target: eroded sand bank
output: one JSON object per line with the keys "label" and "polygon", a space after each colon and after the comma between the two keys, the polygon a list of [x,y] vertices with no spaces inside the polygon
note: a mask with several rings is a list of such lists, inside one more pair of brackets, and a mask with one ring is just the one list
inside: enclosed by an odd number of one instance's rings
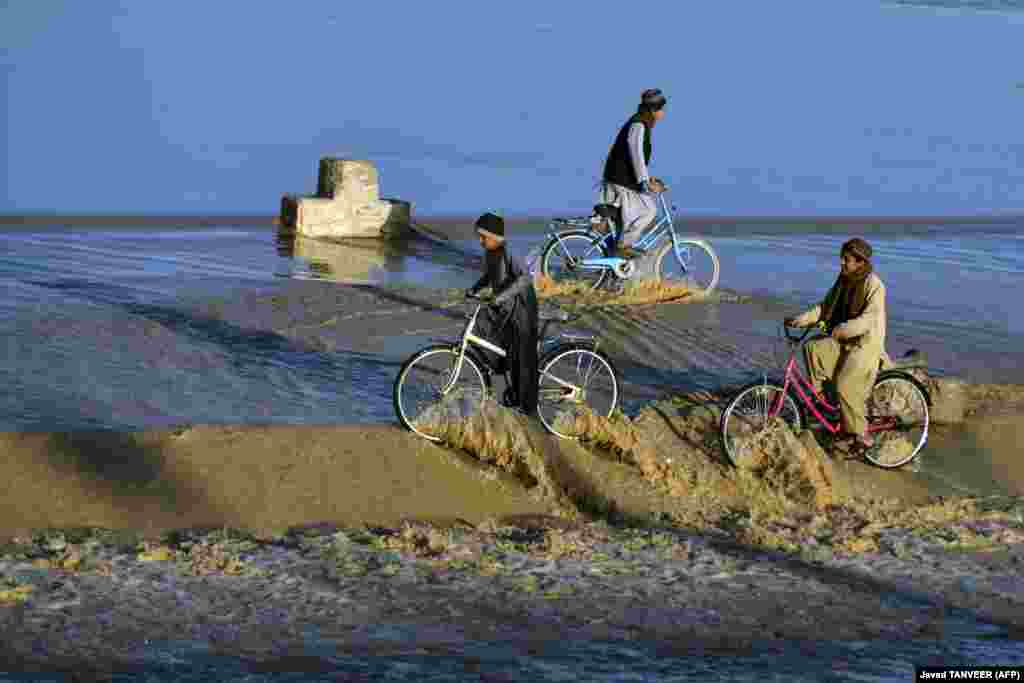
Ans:
{"label": "eroded sand bank", "polygon": [[[389,525],[403,518],[463,517],[474,522],[493,514],[547,510],[550,504],[511,476],[499,487],[494,469],[474,470],[468,457],[428,444],[400,430],[390,414],[390,383],[338,375],[337,391],[343,395],[357,385],[362,394],[348,402],[378,400],[386,417],[374,425],[186,425],[176,430],[7,434],[0,437],[5,473],[0,479],[0,524],[4,530],[63,525],[135,526],[152,530],[209,523],[259,528],[281,528],[311,520]],[[201,334],[207,359],[203,374],[229,373],[251,360],[245,357],[218,364],[212,354],[273,338],[274,354],[285,348],[298,356],[359,357],[390,381],[403,358],[435,337],[456,337],[463,320],[458,291],[409,287],[347,286],[309,281],[285,283],[276,293],[252,294],[228,300],[196,302],[187,314],[148,310],[107,335],[143,354],[157,354],[161,363],[174,365],[189,335]],[[748,301],[727,294],[709,301],[670,304],[574,306],[580,317],[570,327],[597,336],[622,373],[623,405],[632,416],[646,407],[645,435],[665,459],[701,440],[707,469],[722,467],[713,420],[688,427],[669,397],[701,391],[713,392],[780,367],[776,325],[783,308],[766,301]],[[913,468],[888,473],[855,461],[836,461],[836,492],[848,498],[858,495],[898,498],[910,502],[937,495],[1003,493],[1020,495],[1023,473],[1018,449],[1024,393],[1018,385],[970,385],[965,394],[967,423],[934,426],[929,447]],[[629,466],[602,458],[600,448],[586,448],[538,434],[534,441],[587,478],[604,499],[645,511],[664,509],[663,497],[654,492],[628,500],[630,491],[643,489],[642,480]],[[710,415],[717,407],[709,398]]]}
{"label": "eroded sand bank", "polygon": [[[14,537],[0,551],[0,626],[22,637],[7,639],[0,652],[21,671],[151,668],[172,652],[192,663],[219,655],[245,670],[337,670],[353,658],[453,654],[497,643],[540,661],[549,643],[657,642],[662,654],[784,652],[791,642],[887,640],[912,649],[875,655],[901,661],[948,656],[966,632],[1021,638],[1020,549],[1024,540],[1020,503],[1021,386],[969,385],[964,393],[966,422],[936,426],[921,466],[887,472],[835,453],[811,452],[810,432],[786,437],[804,453],[798,470],[769,464],[759,472],[736,471],[721,459],[714,426],[730,376],[720,368],[742,360],[748,373],[775,363],[756,320],[771,321],[736,303],[729,306],[677,305],[626,310],[607,306],[585,309],[579,324],[605,337],[621,368],[630,415],[595,427],[583,444],[557,440],[517,416],[491,406],[482,432],[463,431],[449,448],[429,444],[391,425],[196,425],[132,432],[3,433],[0,442],[0,537]],[[457,331],[459,320],[446,294],[359,288],[343,291],[305,283],[271,299],[203,304],[207,335],[229,330],[242,341],[263,333],[318,353],[359,353],[388,369],[432,335]],[[171,355],[182,319],[154,315],[141,331]],[[987,643],[996,655],[1016,649],[1009,639]],[[181,531],[193,527],[233,527],[243,532]],[[661,654],[631,661],[631,665],[654,667]],[[588,665],[589,655],[567,654],[574,667]],[[1003,491],[1017,496],[966,498]],[[128,530],[115,536],[94,527]]]}

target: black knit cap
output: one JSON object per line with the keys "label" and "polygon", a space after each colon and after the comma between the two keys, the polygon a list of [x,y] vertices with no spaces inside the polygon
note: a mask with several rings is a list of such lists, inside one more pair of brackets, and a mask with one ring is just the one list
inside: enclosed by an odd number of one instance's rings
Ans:
{"label": "black knit cap", "polygon": [[504,220],[501,217],[493,213],[488,212],[480,216],[477,220],[475,226],[479,229],[496,236],[504,238],[505,234]]}
{"label": "black knit cap", "polygon": [[664,107],[667,102],[667,98],[665,97],[660,89],[646,89],[641,95],[640,107],[648,110],[654,112],[660,111]]}
{"label": "black knit cap", "polygon": [[867,241],[858,237],[849,240],[843,244],[841,252],[848,252],[865,261],[870,261],[873,253],[873,249]]}

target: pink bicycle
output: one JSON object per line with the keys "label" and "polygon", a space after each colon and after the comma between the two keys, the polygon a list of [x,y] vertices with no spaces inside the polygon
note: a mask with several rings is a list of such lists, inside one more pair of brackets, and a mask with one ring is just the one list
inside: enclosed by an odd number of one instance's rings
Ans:
{"label": "pink bicycle", "polygon": [[[734,465],[742,462],[746,451],[756,447],[766,433],[781,423],[787,424],[795,431],[803,430],[809,412],[832,438],[840,435],[839,407],[836,398],[818,393],[800,371],[797,356],[812,331],[821,330],[820,326],[807,328],[801,336],[792,335],[784,324],[782,329],[785,340],[792,348],[782,381],[763,380],[744,387],[729,402],[720,419],[720,437],[725,452]],[[928,437],[930,396],[926,388],[906,370],[927,365],[922,359],[911,359],[897,362],[878,373],[867,402],[868,431],[875,437],[875,446],[864,451],[864,455],[871,463],[884,468],[897,468],[911,462],[923,449]]]}

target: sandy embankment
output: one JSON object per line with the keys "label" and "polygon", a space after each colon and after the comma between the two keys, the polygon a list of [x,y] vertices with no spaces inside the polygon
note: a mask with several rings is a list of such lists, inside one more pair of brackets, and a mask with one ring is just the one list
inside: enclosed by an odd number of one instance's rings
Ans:
{"label": "sandy embankment", "polygon": [[[991,621],[1009,638],[1021,638],[1020,549],[1024,540],[1020,501],[927,500],[933,495],[958,492],[957,471],[989,471],[975,486],[1021,485],[1019,449],[1021,387],[967,387],[969,423],[935,429],[927,457],[962,464],[943,468],[953,479],[928,477],[929,469],[888,471],[815,453],[796,469],[768,464],[764,477],[727,468],[718,454],[714,420],[721,397],[705,391],[656,402],[674,389],[712,384],[714,372],[687,378],[687,359],[756,358],[742,333],[713,331],[713,320],[693,326],[684,305],[675,326],[654,312],[588,311],[588,321],[618,345],[626,395],[649,403],[635,418],[595,425],[588,444],[559,441],[499,409],[483,413],[491,428],[459,439],[476,458],[424,442],[392,426],[194,426],[171,431],[0,435],[0,537],[43,527],[65,527],[65,533],[37,534],[6,545],[0,563],[9,598],[0,612],[0,626],[23,635],[0,644],[0,656],[45,668],[152,661],[155,655],[143,638],[178,640],[269,666],[294,652],[308,666],[337,667],[338,661],[305,653],[311,626],[338,654],[407,654],[413,646],[386,634],[415,628],[415,648],[456,654],[468,639],[494,639],[532,654],[536,642],[647,639],[684,651],[707,648],[739,653],[763,641],[949,639],[962,622]],[[438,317],[428,302],[388,293],[393,315],[363,289],[368,306],[331,325],[338,309],[295,315],[278,304],[279,319],[259,324],[317,348],[369,350],[386,337],[399,352],[404,332],[425,330]],[[157,532],[196,526],[227,526],[257,531],[260,542],[217,532],[182,543],[190,537]],[[139,529],[150,539],[112,540],[94,530],[66,533],[69,526]],[[259,302],[237,302],[239,314],[260,320]],[[327,522],[323,531],[281,530]],[[784,443],[811,444],[808,431]],[[635,331],[661,330],[662,340]],[[438,525],[402,524],[418,518]]]}
{"label": "sandy embankment", "polygon": [[[403,519],[463,519],[475,523],[490,516],[551,510],[556,494],[533,487],[536,471],[525,484],[495,468],[416,439],[395,426],[195,426],[180,430],[131,433],[7,434],[0,436],[4,470],[0,483],[0,536],[29,528],[76,525],[139,528],[149,532],[195,525],[221,525],[274,530],[309,522],[393,525]],[[694,367],[737,367],[745,371],[776,367],[776,358],[752,332],[762,321],[777,321],[779,313],[760,304],[716,304],[582,308],[579,324],[598,333],[622,373],[624,400],[648,406],[638,424],[656,459],[667,461],[686,453],[696,470],[720,476],[723,469],[717,448],[714,401],[664,401],[667,395],[719,388],[725,380],[713,371],[694,371]],[[424,343],[427,334],[442,332],[450,336],[459,324],[450,309],[455,292],[410,288],[344,287],[322,282],[289,282],[277,294],[204,304],[206,313],[245,329],[266,329],[310,348],[403,356]],[[854,461],[833,464],[835,499],[894,498],[913,504],[932,496],[974,491],[1017,494],[1024,490],[1024,465],[1019,455],[1024,396],[1019,387],[968,387],[965,424],[935,427],[924,459],[945,464],[941,476],[929,476],[929,469],[885,472]],[[548,487],[575,487],[621,511],[642,516],[696,504],[686,496],[667,497],[636,467],[592,444],[587,448],[535,434],[532,447],[554,463],[562,480]],[[722,491],[723,505],[739,492]]]}
{"label": "sandy embankment", "polygon": [[547,505],[529,498],[517,481],[480,471],[466,458],[448,453],[395,427],[307,426],[197,426],[181,430],[132,433],[84,432],[61,434],[1,434],[4,471],[0,481],[0,537],[35,528],[79,526],[138,529],[149,533],[194,526],[227,526],[277,532],[294,525],[326,521],[352,526],[363,524],[397,525],[403,518],[462,519],[476,523],[490,515],[547,511]]}
{"label": "sandy embankment", "polygon": [[[0,656],[20,670],[122,670],[155,665],[164,652],[188,643],[196,657],[214,655],[247,670],[337,670],[353,656],[462,655],[468,645],[490,642],[538,658],[554,643],[657,643],[660,652],[741,655],[801,642],[890,640],[918,650],[899,659],[916,658],[928,647],[950,651],[965,632],[993,633],[1012,640],[1024,637],[1020,567],[1024,537],[1020,500],[926,502],[930,490],[910,472],[884,472],[853,462],[831,462],[823,479],[769,467],[767,481],[741,476],[708,458],[699,425],[708,405],[699,400],[655,406],[613,433],[595,432],[610,448],[588,449],[555,440],[499,408],[484,415],[506,428],[477,451],[486,467],[388,428],[201,428],[128,437],[6,435],[6,452],[17,456],[23,478],[2,493],[37,513],[33,527],[87,523],[138,528],[144,517],[148,539],[92,529],[32,534],[0,547],[0,628],[20,635],[0,642]],[[199,523],[261,529],[256,538],[233,530],[155,534]],[[87,462],[134,485],[103,482]],[[114,451],[148,463],[148,471],[108,456]],[[523,486],[501,474],[524,467]],[[1018,644],[1003,640],[986,644],[1010,653]],[[399,522],[407,517],[431,518],[437,523]],[[898,501],[867,503],[864,494]]]}
{"label": "sandy embankment", "polygon": [[[325,521],[351,527],[367,524],[392,527],[407,519],[443,521],[461,519],[476,525],[488,517],[556,511],[556,487],[584,491],[586,499],[600,501],[628,517],[647,518],[650,514],[681,512],[700,503],[686,496],[668,497],[619,455],[550,438],[535,429],[524,432],[554,472],[551,488],[537,487],[535,472],[523,482],[500,468],[478,463],[469,456],[425,442],[393,426],[365,427],[288,426],[246,427],[198,426],[183,430],[134,433],[84,432],[65,434],[0,434],[4,471],[0,483],[0,537],[11,536],[33,529],[82,526],[137,529],[152,534],[171,529],[201,526],[225,526],[278,533],[292,526]],[[1024,419],[1006,416],[991,420],[979,420],[934,438],[932,448],[955,448],[975,460],[975,479],[990,479],[1005,485],[1011,495],[1023,495],[1024,470],[1016,445],[1024,432]],[[938,494],[950,495],[954,490],[910,470],[885,472],[859,461],[834,461],[831,485],[836,502],[864,498],[896,498],[907,504],[921,503]],[[705,475],[727,471],[711,448],[694,448],[692,425],[667,403],[647,412],[637,424],[653,445],[656,457],[668,463],[684,454],[706,459]],[[721,503],[725,507],[738,492],[723,489]]]}

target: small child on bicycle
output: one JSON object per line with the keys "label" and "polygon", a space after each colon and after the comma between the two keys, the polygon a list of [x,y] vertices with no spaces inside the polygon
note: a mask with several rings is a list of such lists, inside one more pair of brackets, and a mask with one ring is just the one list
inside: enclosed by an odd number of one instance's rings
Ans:
{"label": "small child on bicycle", "polygon": [[536,415],[538,388],[538,338],[539,334],[538,305],[532,276],[521,260],[508,253],[505,244],[505,220],[493,213],[484,213],[475,224],[480,243],[485,251],[483,275],[465,294],[474,298],[484,287],[491,286],[493,293],[491,305],[483,310],[477,320],[477,334],[506,349],[512,406],[529,416]]}

